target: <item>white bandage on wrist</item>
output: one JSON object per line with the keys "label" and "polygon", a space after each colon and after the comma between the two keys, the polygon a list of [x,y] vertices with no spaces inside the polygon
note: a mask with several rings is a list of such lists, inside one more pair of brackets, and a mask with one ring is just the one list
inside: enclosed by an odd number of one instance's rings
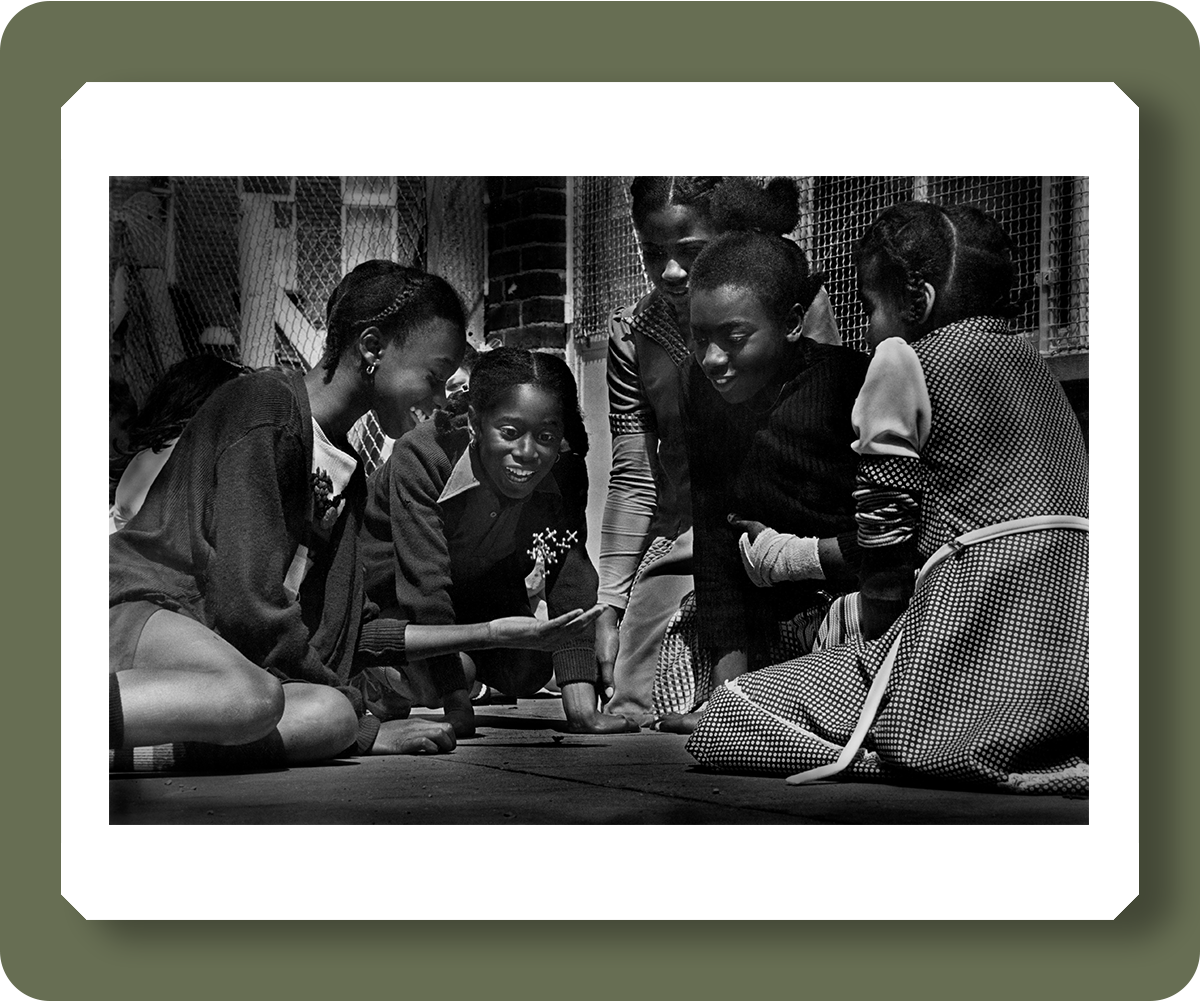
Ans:
{"label": "white bandage on wrist", "polygon": [[744,568],[749,578],[756,586],[765,587],[788,581],[825,579],[819,558],[817,538],[782,534],[768,528],[760,532],[752,545],[749,541],[748,535],[744,532],[739,540],[739,548]]}

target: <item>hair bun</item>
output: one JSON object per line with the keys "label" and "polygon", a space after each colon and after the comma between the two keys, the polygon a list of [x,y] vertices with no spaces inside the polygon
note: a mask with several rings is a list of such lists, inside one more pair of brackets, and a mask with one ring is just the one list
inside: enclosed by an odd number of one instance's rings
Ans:
{"label": "hair bun", "polygon": [[740,231],[756,231],[777,235],[789,233],[794,229],[799,219],[799,188],[791,177],[780,176],[771,178],[765,185],[747,177],[729,177],[713,192],[711,200],[711,215],[713,223],[721,232]]}
{"label": "hair bun", "polygon": [[794,178],[786,176],[777,176],[770,179],[764,187],[766,200],[775,216],[774,222],[777,228],[772,231],[782,234],[789,233],[795,229],[799,221],[799,187]]}

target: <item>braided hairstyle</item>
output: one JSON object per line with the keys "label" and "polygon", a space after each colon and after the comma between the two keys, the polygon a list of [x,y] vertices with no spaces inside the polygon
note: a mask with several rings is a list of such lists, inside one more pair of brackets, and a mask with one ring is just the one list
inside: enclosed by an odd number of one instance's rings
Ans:
{"label": "braided hairstyle", "polygon": [[410,333],[422,322],[437,318],[456,325],[465,343],[465,314],[460,298],[450,285],[441,277],[385,260],[370,260],[360,264],[344,277],[329,298],[326,310],[327,334],[321,365],[325,370],[324,382],[330,382],[344,353],[367,328],[377,327],[385,343],[393,343],[402,348]]}
{"label": "braided hairstyle", "polygon": [[664,177],[638,176],[631,183],[632,217],[636,228],[640,230],[650,214],[670,206],[682,206],[692,208],[719,233],[735,230],[752,230],[782,235],[795,228],[799,218],[799,193],[795,180],[784,176],[774,177],[764,184],[748,177]]}
{"label": "braided hairstyle", "polygon": [[491,411],[508,391],[519,385],[532,385],[543,389],[560,400],[564,425],[564,437],[572,453],[582,458],[588,453],[589,443],[580,408],[576,383],[568,365],[556,355],[511,347],[502,347],[480,354],[471,375],[469,389],[456,395],[445,407],[444,427],[449,424],[449,418],[465,413],[469,405],[481,416]]}
{"label": "braided hairstyle", "polygon": [[774,320],[783,325],[796,303],[807,311],[824,282],[824,274],[811,272],[805,252],[793,241],[770,232],[726,232],[707,245],[697,258],[689,275],[691,290],[713,290],[726,285],[747,289],[755,295]]}
{"label": "braided hairstyle", "polygon": [[928,325],[932,328],[973,316],[1012,317],[1017,309],[1011,298],[1015,273],[1011,240],[992,215],[970,205],[940,206],[925,202],[899,203],[881,213],[855,245],[854,256],[860,275],[867,262],[874,262],[885,290],[907,306],[909,322],[919,322],[924,307],[923,288],[927,281],[935,290],[934,310]]}

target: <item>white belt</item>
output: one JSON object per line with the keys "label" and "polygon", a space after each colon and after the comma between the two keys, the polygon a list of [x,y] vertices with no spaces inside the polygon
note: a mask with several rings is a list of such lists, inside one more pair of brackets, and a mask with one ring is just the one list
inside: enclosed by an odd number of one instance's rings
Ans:
{"label": "white belt", "polygon": [[[790,776],[786,780],[788,784],[797,785],[832,777],[846,768],[856,755],[877,713],[891,675],[903,633],[902,628],[897,633],[870,687],[857,724],[848,743],[843,747],[834,762]],[[925,563],[918,574],[914,590],[920,587],[930,572],[942,561],[973,544],[1015,534],[1054,529],[1090,530],[1088,519],[1072,516],[1059,516],[1047,515],[1010,520],[965,533],[935,551]]]}

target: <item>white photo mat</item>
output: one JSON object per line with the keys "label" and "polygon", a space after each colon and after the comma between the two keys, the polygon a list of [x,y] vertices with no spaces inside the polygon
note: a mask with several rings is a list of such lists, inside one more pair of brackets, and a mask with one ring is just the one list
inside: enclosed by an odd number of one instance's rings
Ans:
{"label": "white photo mat", "polygon": [[[1138,110],[1114,84],[236,84],[86,84],[62,109],[62,568],[64,615],[62,642],[62,895],[88,919],[225,918],[403,918],[419,896],[424,917],[457,919],[456,894],[446,892],[443,866],[403,872],[401,897],[341,890],[313,897],[313,887],[354,867],[323,866],[319,879],[285,877],[279,848],[298,832],[270,826],[110,826],[102,714],[108,685],[98,661],[106,632],[107,534],[98,486],[107,479],[103,426],[107,365],[109,175],[783,174],[1088,175],[1090,180],[1091,581],[1091,791],[1088,826],[769,826],[681,833],[677,827],[593,830],[588,837],[670,842],[680,872],[709,873],[691,892],[605,895],[605,902],[576,909],[565,894],[554,906],[559,918],[814,918],[1113,919],[1138,894],[1138,202]],[[441,857],[469,858],[486,838],[489,856],[529,857],[530,840],[555,844],[554,827],[396,826],[363,832],[405,859],[422,857],[406,846],[436,842]],[[547,120],[557,104],[564,127],[536,153],[529,150],[527,129],[505,129],[496,109],[530,104]],[[506,894],[475,897],[471,918],[545,918],[544,895]],[[722,864],[714,846],[747,843],[778,862],[768,884],[743,879],[733,858]],[[351,833],[338,828],[333,844],[351,844]],[[805,795],[779,782],[780,797]],[[1053,117],[1028,111],[1052,104]],[[631,124],[629,107],[647,111]],[[301,107],[305,127],[292,128]]]}

